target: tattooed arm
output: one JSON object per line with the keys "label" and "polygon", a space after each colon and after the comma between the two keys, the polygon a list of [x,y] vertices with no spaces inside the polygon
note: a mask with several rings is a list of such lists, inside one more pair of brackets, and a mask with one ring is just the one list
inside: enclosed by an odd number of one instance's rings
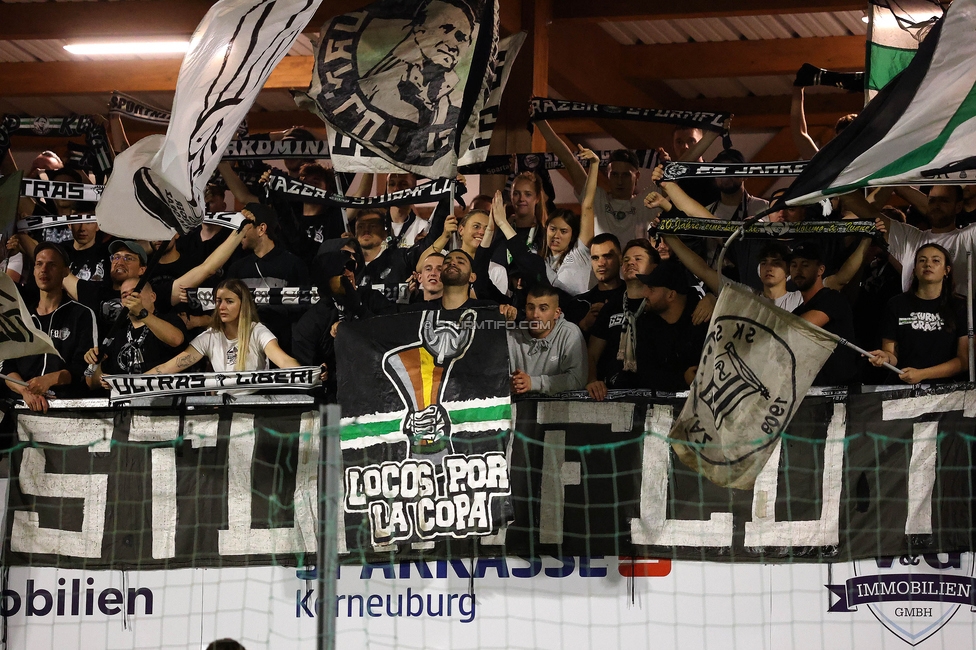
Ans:
{"label": "tattooed arm", "polygon": [[204,355],[193,347],[191,346],[174,358],[147,371],[145,374],[171,374],[183,371],[189,368],[202,359]]}

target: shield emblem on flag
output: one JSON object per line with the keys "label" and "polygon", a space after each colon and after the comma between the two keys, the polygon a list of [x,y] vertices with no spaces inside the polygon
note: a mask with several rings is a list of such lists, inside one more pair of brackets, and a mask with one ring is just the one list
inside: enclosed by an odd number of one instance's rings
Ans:
{"label": "shield emblem on flag", "polygon": [[877,576],[898,585],[908,585],[905,589],[898,587],[891,599],[866,604],[870,611],[888,630],[912,646],[918,645],[936,633],[951,620],[961,606],[958,602],[913,598],[911,594],[897,594],[898,591],[910,590],[911,585],[925,585],[930,578],[947,576],[972,577],[974,572],[973,554],[969,553],[944,553],[894,558],[865,559],[854,562],[854,573],[860,577]]}
{"label": "shield emblem on flag", "polygon": [[798,317],[763,301],[741,286],[730,284],[723,287],[715,309],[691,391],[670,435],[675,452],[680,460],[720,486],[751,489],[781,433],[785,430],[816,374],[833,349],[834,343],[824,333]]}

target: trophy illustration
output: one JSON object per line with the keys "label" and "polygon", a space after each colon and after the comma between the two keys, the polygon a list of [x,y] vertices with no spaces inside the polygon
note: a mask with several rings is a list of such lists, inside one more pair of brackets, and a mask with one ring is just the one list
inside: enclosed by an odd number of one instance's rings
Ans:
{"label": "trophy illustration", "polygon": [[463,312],[457,321],[442,319],[439,311],[424,311],[419,330],[420,341],[387,352],[383,358],[383,369],[396,388],[407,409],[402,424],[402,431],[409,437],[411,455],[429,455],[452,450],[450,415],[441,402],[454,362],[465,354],[473,341],[477,316],[474,310],[468,309]]}

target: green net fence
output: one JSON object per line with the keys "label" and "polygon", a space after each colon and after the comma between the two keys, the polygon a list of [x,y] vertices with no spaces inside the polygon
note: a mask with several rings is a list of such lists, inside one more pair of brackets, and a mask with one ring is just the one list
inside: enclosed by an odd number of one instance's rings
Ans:
{"label": "green net fence", "polygon": [[[445,450],[416,450],[403,435],[354,422],[323,429],[317,405],[304,398],[257,398],[230,406],[216,399],[194,398],[161,406],[109,408],[103,403],[68,403],[43,415],[16,410],[3,421],[9,429],[2,597],[3,639],[8,648],[203,648],[216,639],[232,638],[246,648],[316,648],[321,647],[356,648],[590,648],[642,647],[771,648],[900,647],[905,643],[927,648],[972,648],[976,623],[972,549],[976,393],[967,385],[935,391],[808,395],[750,490],[720,488],[677,459],[666,435],[683,400],[624,393],[602,403],[579,399],[527,399],[512,405],[511,428],[475,438],[456,437]],[[338,516],[319,521],[320,436],[339,442]],[[320,572],[319,528],[339,567]]]}

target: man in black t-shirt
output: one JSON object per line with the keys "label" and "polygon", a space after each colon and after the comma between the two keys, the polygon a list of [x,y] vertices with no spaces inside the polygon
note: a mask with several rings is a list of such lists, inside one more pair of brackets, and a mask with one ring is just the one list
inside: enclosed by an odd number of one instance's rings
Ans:
{"label": "man in black t-shirt", "polygon": [[688,389],[698,366],[708,327],[707,321],[695,326],[691,318],[699,299],[688,283],[685,269],[677,261],[665,260],[649,274],[637,276],[643,285],[643,295],[646,305],[644,315],[637,320],[637,333],[636,348],[638,387],[659,391],[676,392]]}
{"label": "man in black t-shirt", "polygon": [[109,276],[100,282],[81,280],[72,275],[65,279],[65,288],[69,295],[77,297],[78,301],[92,309],[96,316],[100,338],[107,335],[122,309],[120,291],[121,284],[128,279],[138,279],[145,273],[148,259],[145,249],[139,243],[129,240],[115,240],[109,246],[111,266]]}
{"label": "man in black t-shirt", "polygon": [[71,247],[67,251],[71,261],[69,268],[72,273],[81,280],[102,281],[109,275],[110,265],[109,241],[105,239],[100,231],[97,222],[70,225],[73,241]]}
{"label": "man in black t-shirt", "polygon": [[7,386],[21,396],[31,411],[47,411],[49,390],[59,397],[78,397],[84,392],[85,353],[95,342],[95,317],[90,309],[70,299],[63,289],[64,279],[69,275],[67,254],[62,247],[50,242],[41,242],[34,250],[33,276],[39,291],[38,301],[29,305],[33,326],[49,336],[60,357],[54,354],[34,355],[0,361],[0,372],[14,379],[26,381],[29,386],[22,386],[7,382]]}
{"label": "man in black t-shirt", "polygon": [[[588,376],[587,391],[593,399],[600,400],[605,398],[607,389],[622,389],[635,387],[637,379],[631,367],[635,364],[636,330],[633,325],[646,308],[643,298],[643,285],[637,276],[650,273],[660,262],[660,256],[648,240],[632,240],[626,244],[623,254],[621,272],[625,287],[618,295],[608,298],[591,328],[587,346],[588,354]],[[624,351],[618,355],[622,340],[625,344]]]}
{"label": "man in black t-shirt", "polygon": [[[182,319],[174,313],[161,316],[156,311],[156,295],[151,285],[146,283],[141,292],[134,292],[139,280],[135,278],[123,281],[120,291],[121,300],[128,313],[128,321],[125,331],[115,336],[105,355],[92,376],[86,376],[88,388],[99,389],[102,374],[141,374],[176,355],[181,350],[186,338],[186,330]],[[94,347],[86,355],[86,361],[90,364],[98,363],[100,356],[99,347]]]}
{"label": "man in black t-shirt", "polygon": [[567,302],[564,312],[566,319],[578,325],[584,336],[588,336],[597,319],[602,308],[608,301],[621,302],[624,284],[620,277],[621,250],[620,243],[616,236],[610,233],[605,233],[595,236],[589,245],[590,251],[591,266],[598,285]]}
{"label": "man in black t-shirt", "polygon": [[[306,286],[310,283],[306,266],[299,258],[276,243],[279,230],[277,217],[272,207],[250,202],[244,212],[254,215],[254,225],[244,237],[241,247],[252,252],[229,267],[227,277],[242,280],[251,290],[260,289]],[[292,324],[297,320],[304,309],[282,305],[258,307],[258,312],[262,322],[275,334],[283,350],[290,351]]]}
{"label": "man in black t-shirt", "polygon": [[[825,269],[822,252],[818,244],[812,241],[802,241],[792,248],[790,266],[791,279],[803,297],[803,303],[794,309],[793,313],[831,333],[853,342],[855,337],[852,311],[846,299],[837,291],[824,287],[823,276]],[[818,386],[848,385],[858,380],[858,355],[847,346],[838,344],[814,380],[813,385]]]}

